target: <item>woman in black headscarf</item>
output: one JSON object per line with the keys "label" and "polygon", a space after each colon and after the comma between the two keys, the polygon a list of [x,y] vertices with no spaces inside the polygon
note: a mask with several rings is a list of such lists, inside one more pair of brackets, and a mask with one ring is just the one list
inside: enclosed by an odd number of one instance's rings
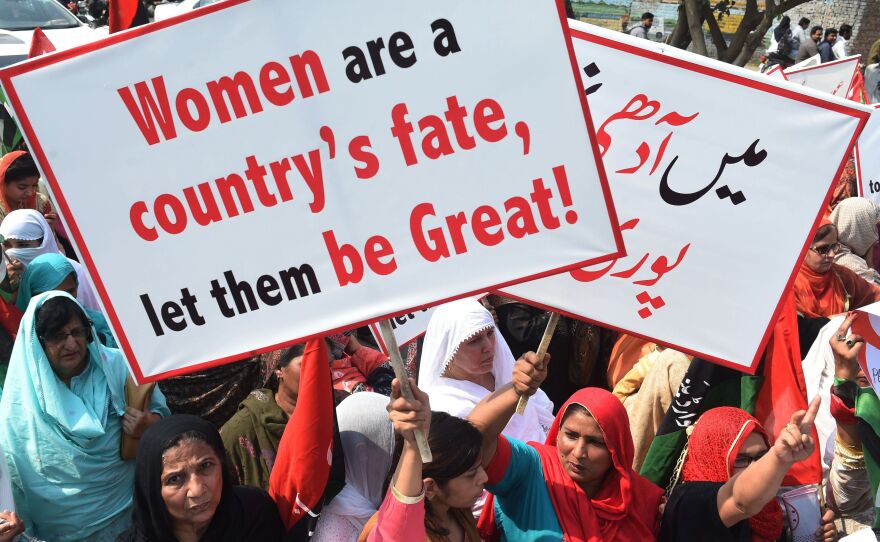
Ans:
{"label": "woman in black headscarf", "polygon": [[164,419],[150,427],[141,438],[138,451],[135,484],[133,526],[118,537],[117,542],[200,542],[225,541],[281,541],[284,531],[275,503],[263,489],[232,485],[223,444],[217,429],[207,421],[192,415],[175,415]]}

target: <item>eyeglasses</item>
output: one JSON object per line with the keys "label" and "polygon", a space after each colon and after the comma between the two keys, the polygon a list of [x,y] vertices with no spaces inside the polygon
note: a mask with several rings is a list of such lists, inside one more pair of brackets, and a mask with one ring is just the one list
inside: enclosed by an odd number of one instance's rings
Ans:
{"label": "eyeglasses", "polygon": [[747,468],[753,463],[761,459],[768,451],[764,451],[754,456],[743,454],[737,455],[734,461],[734,468],[741,469]]}
{"label": "eyeglasses", "polygon": [[75,340],[80,341],[84,340],[88,335],[90,329],[83,327],[73,328],[70,332],[59,332],[54,334],[41,337],[49,346],[58,346],[66,342],[68,337],[73,337]]}
{"label": "eyeglasses", "polygon": [[838,253],[842,247],[842,243],[834,243],[834,244],[819,246],[811,246],[810,249],[822,256],[826,255],[830,252]]}

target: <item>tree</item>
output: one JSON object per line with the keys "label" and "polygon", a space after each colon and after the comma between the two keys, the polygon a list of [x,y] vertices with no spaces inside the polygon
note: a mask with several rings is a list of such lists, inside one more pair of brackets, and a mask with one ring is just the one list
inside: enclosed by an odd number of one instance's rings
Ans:
{"label": "tree", "polygon": [[759,9],[757,0],[745,0],[745,13],[729,44],[720,29],[719,22],[724,17],[730,15],[730,9],[736,0],[721,0],[713,6],[708,0],[680,0],[677,23],[666,42],[683,50],[692,44],[694,52],[705,56],[709,56],[702,23],[707,23],[710,37],[717,51],[717,60],[744,67],[761,43],[776,17],[809,0],[782,0],[778,3],[774,0],[765,0],[764,10]]}

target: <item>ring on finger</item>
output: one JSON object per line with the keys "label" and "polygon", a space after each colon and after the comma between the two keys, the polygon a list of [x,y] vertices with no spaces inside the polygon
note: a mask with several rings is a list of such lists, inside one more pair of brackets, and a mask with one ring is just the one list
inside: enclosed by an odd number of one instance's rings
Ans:
{"label": "ring on finger", "polygon": [[855,341],[851,339],[847,339],[845,342],[846,346],[851,348],[855,343]]}
{"label": "ring on finger", "polygon": [[841,334],[839,334],[836,336],[836,340],[840,342],[842,342],[846,340],[846,336]]}

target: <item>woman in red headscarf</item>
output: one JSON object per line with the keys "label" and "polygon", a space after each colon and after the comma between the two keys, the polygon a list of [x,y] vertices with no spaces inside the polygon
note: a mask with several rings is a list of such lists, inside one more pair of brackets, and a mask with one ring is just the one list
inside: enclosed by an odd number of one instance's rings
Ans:
{"label": "woman in red headscarf", "polygon": [[861,307],[880,300],[880,286],[868,282],[849,269],[834,263],[834,257],[840,248],[837,229],[831,221],[824,219],[813,239],[797,276],[792,290],[799,314],[809,318],[828,317]]}
{"label": "woman in red headscarf", "polygon": [[[545,443],[525,443],[500,434],[514,412],[519,396],[531,394],[546,377],[546,359],[538,363],[535,353],[526,353],[516,364],[511,383],[495,391],[475,408],[468,419],[483,433],[484,464],[489,478],[486,488],[494,494],[494,509],[485,508],[480,524],[483,536],[491,537],[495,531],[506,541],[561,540],[568,542],[640,541],[656,539],[662,490],[632,470],[634,451],[626,412],[621,403],[610,392],[596,388],[585,388],[575,393],[561,408],[552,425]],[[490,510],[494,510],[494,523],[486,517]]]}
{"label": "woman in red headscarf", "polygon": [[[801,410],[795,413],[774,444],[770,445],[767,434],[755,418],[739,408],[723,407],[711,409],[702,414],[689,438],[681,471],[682,483],[672,491],[664,514],[660,532],[660,541],[693,542],[702,540],[768,542],[777,540],[782,532],[782,511],[776,499],[783,478],[793,464],[809,457],[815,446],[811,433],[819,402],[817,397],[806,411]],[[833,540],[836,534],[832,523],[816,532],[817,540]]]}

